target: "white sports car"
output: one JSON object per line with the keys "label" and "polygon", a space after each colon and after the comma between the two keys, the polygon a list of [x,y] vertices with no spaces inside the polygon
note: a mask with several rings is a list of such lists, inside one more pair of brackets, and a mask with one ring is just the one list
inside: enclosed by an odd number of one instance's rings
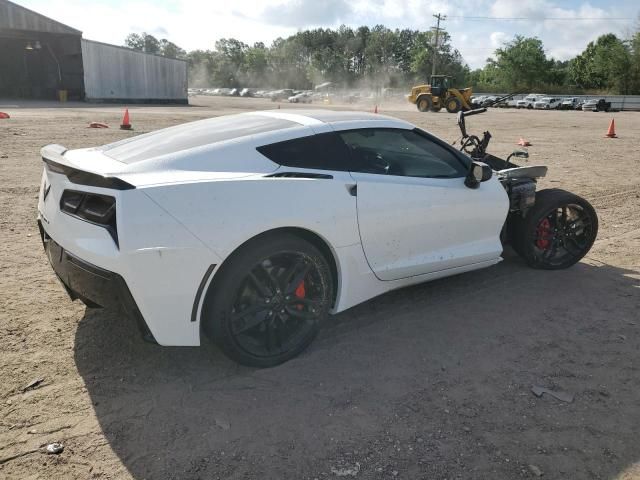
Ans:
{"label": "white sports car", "polygon": [[388,291],[409,285],[494,265],[500,261],[504,242],[514,238],[516,249],[533,267],[563,268],[576,262],[589,250],[597,232],[597,218],[590,204],[577,196],[557,190],[535,191],[535,178],[546,174],[546,167],[520,167],[485,153],[487,140],[467,135],[460,114],[464,153],[407,122],[385,116],[355,112],[274,110],[213,118],[180,125],[95,148],[71,150],[54,144],[41,149],[45,164],[38,204],[40,232],[51,264],[72,299],[79,299],[91,307],[121,305],[136,319],[146,339],[165,345],[199,345],[204,331],[228,356],[243,364],[265,367],[281,363],[303,351],[312,341],[323,318]]}

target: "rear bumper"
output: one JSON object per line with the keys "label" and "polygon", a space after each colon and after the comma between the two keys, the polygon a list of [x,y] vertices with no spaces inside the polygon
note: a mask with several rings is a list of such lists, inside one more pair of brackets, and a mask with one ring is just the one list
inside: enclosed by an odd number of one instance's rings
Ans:
{"label": "rear bumper", "polygon": [[45,252],[54,271],[72,300],[79,299],[89,307],[122,308],[129,316],[134,318],[145,340],[156,343],[154,338],[134,300],[124,279],[119,275],[91,264],[66,251],[47,234],[39,219],[38,224]]}

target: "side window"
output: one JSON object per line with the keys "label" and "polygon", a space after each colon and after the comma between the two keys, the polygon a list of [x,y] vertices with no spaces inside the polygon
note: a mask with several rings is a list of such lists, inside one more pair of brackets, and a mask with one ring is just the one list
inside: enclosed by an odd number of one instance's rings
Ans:
{"label": "side window", "polygon": [[426,137],[412,130],[396,129],[373,129],[353,130],[338,132],[340,136],[351,152],[353,166],[352,170],[357,172],[403,176],[434,178],[454,178],[466,176],[467,168],[459,158],[449,150]]}
{"label": "side window", "polygon": [[349,171],[349,151],[337,134],[333,133],[324,133],[281,142],[263,146],[256,148],[260,153],[274,162],[285,166],[314,169]]}

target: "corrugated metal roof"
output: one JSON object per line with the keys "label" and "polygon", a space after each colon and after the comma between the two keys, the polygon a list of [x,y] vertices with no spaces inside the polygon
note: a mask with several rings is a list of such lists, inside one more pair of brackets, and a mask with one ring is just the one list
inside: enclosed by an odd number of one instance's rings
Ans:
{"label": "corrugated metal roof", "polygon": [[40,14],[7,0],[0,0],[0,33],[4,30],[19,30],[36,31],[60,34],[82,35],[81,31],[72,28],[57,21]]}

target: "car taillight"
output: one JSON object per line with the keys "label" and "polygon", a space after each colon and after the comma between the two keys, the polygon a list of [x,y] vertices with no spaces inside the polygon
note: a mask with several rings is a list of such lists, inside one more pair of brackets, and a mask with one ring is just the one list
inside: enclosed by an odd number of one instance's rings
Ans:
{"label": "car taillight", "polygon": [[116,200],[113,196],[70,190],[65,190],[62,195],[60,202],[60,209],[65,213],[80,219],[102,227],[106,228],[118,247],[117,227],[116,220]]}

